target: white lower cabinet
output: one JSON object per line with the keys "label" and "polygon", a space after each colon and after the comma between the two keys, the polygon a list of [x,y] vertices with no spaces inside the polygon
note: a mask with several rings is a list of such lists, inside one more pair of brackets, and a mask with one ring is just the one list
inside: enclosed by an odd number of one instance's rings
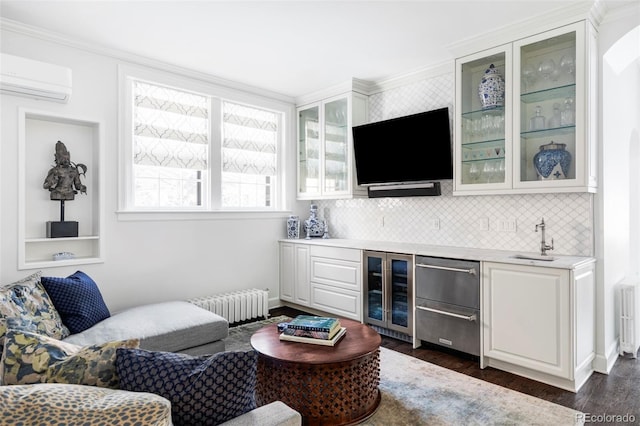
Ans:
{"label": "white lower cabinet", "polygon": [[574,269],[563,269],[487,262],[483,262],[482,319],[483,352],[481,362],[482,367],[490,366],[576,392],[593,372],[592,363],[595,353],[595,263],[590,263]]}
{"label": "white lower cabinet", "polygon": [[359,321],[362,321],[362,293],[361,289],[362,275],[362,251],[357,249],[323,246],[316,246],[302,242],[297,243],[280,242],[280,296],[281,300],[316,309],[320,311]]}
{"label": "white lower cabinet", "polygon": [[309,256],[310,248],[306,245],[281,242],[280,245],[280,299],[305,306],[310,306]]}
{"label": "white lower cabinet", "polygon": [[362,293],[361,289],[362,271],[361,251],[356,249],[320,246],[311,246],[311,254],[310,277],[312,297],[312,306],[317,309],[344,317],[360,321],[362,320]]}

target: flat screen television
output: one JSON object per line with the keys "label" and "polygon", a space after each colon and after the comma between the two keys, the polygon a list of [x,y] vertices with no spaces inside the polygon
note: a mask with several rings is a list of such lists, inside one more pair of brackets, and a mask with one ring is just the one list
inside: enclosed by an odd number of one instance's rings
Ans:
{"label": "flat screen television", "polygon": [[386,184],[425,182],[449,179],[453,178],[450,119],[448,107],[352,127],[353,137],[355,165],[358,184],[368,186]]}

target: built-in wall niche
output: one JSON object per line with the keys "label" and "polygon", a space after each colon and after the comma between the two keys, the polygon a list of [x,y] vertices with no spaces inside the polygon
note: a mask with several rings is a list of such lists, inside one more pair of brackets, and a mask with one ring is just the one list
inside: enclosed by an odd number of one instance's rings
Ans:
{"label": "built-in wall niche", "polygon": [[[19,135],[18,182],[19,188],[18,269],[30,269],[102,262],[104,253],[103,223],[104,219],[102,212],[104,189],[102,144],[104,127],[101,121],[68,116],[58,115],[47,112],[25,109],[19,109]],[[76,193],[75,199],[66,201],[64,220],[78,222],[78,237],[47,238],[46,221],[60,221],[60,201],[50,200],[50,192],[42,186],[48,172],[55,164],[55,146],[57,141],[62,141],[70,154],[70,158],[73,163],[86,165],[87,171],[81,182],[87,187],[87,194]],[[74,259],[54,260],[53,254],[69,251],[75,255]]]}

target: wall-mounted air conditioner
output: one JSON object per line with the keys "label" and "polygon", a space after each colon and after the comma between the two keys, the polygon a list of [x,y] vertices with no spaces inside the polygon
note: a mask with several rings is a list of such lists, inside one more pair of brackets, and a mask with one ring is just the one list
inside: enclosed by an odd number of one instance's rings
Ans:
{"label": "wall-mounted air conditioner", "polygon": [[0,59],[0,92],[3,94],[28,97],[37,99],[63,103],[68,102],[72,91],[72,72],[69,68],[2,53]]}

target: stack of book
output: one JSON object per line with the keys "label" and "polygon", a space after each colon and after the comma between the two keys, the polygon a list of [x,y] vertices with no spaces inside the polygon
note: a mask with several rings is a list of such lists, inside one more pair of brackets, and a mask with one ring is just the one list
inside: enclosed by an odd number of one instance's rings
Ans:
{"label": "stack of book", "polygon": [[346,333],[346,328],[341,326],[340,321],[336,318],[306,315],[300,315],[284,325],[286,326],[280,335],[280,340],[300,342],[329,346],[334,346],[339,339]]}

